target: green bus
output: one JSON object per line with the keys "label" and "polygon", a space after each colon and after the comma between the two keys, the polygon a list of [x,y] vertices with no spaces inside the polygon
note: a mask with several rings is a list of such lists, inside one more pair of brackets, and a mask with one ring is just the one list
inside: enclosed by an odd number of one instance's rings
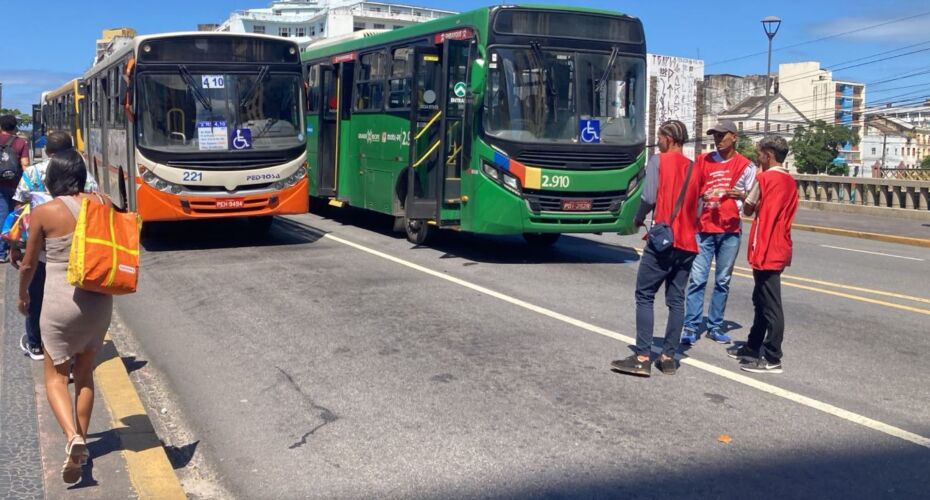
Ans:
{"label": "green bus", "polygon": [[522,234],[530,244],[552,245],[562,233],[634,232],[633,218],[638,207],[645,162],[646,48],[641,20],[617,13],[567,7],[525,7],[495,6],[386,32],[365,31],[309,45],[301,54],[307,78],[307,131],[310,194],[337,206],[350,205],[395,216],[395,228],[419,245],[438,227],[485,234]]}

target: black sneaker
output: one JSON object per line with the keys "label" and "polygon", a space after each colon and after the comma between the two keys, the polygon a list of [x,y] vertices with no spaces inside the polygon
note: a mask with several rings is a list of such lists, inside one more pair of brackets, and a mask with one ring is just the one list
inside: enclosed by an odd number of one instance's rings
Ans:
{"label": "black sneaker", "polygon": [[772,362],[764,358],[761,358],[746,362],[740,363],[740,369],[744,371],[755,373],[783,373],[782,363],[778,362]]}
{"label": "black sneaker", "polygon": [[641,361],[638,359],[638,355],[634,354],[627,358],[620,360],[616,360],[611,363],[612,368],[623,373],[644,377],[649,377],[651,374],[651,364],[650,360]]}
{"label": "black sneaker", "polygon": [[727,355],[733,359],[742,360],[753,360],[759,358],[759,354],[751,349],[746,345],[742,345],[740,346],[734,346],[726,349]]}
{"label": "black sneaker", "polygon": [[674,358],[666,358],[660,357],[656,364],[659,369],[663,374],[670,375],[674,375],[677,371],[677,364]]}
{"label": "black sneaker", "polygon": [[33,346],[28,342],[27,335],[24,334],[21,338],[20,345],[21,349],[32,359],[38,361],[44,360],[44,354],[41,345],[37,346]]}

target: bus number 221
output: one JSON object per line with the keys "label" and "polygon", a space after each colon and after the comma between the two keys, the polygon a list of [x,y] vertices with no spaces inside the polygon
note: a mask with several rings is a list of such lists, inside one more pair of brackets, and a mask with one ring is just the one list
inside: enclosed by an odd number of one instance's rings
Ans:
{"label": "bus number 221", "polygon": [[542,188],[568,188],[570,184],[570,177],[561,175],[542,175]]}

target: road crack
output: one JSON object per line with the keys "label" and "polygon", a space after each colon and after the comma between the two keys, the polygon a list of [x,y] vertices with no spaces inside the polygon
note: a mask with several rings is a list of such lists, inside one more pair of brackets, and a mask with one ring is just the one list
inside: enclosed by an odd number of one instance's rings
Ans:
{"label": "road crack", "polygon": [[339,418],[334,412],[327,408],[318,404],[296,383],[291,375],[285,370],[277,366],[275,367],[290,387],[300,395],[303,402],[313,410],[318,412],[318,418],[323,421],[308,431],[296,442],[288,446],[289,449],[297,449],[307,444],[309,437],[313,435],[322,428],[337,421]]}

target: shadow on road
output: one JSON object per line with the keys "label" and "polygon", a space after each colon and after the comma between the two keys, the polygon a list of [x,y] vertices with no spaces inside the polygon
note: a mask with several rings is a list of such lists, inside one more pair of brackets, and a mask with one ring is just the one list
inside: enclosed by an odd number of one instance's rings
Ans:
{"label": "shadow on road", "polygon": [[252,226],[247,219],[242,218],[207,220],[160,222],[149,222],[144,225],[141,243],[142,247],[148,252],[182,251],[187,250],[208,250],[224,248],[257,247],[295,245],[313,243],[321,237],[323,232],[277,216],[267,234],[263,234]]}
{"label": "shadow on road", "polygon": [[[495,236],[443,230],[433,234],[426,245],[420,246],[411,244],[410,249],[431,248],[442,252],[441,259],[462,259],[467,261],[463,265],[474,265],[478,263],[507,264],[533,264],[570,263],[585,264],[595,263],[604,264],[623,264],[638,261],[639,257],[633,248],[598,242],[589,238],[564,234],[552,247],[534,247],[527,244],[521,236]],[[404,240],[404,234],[392,231],[393,217],[349,207],[338,209],[326,206],[314,208],[313,213],[338,224],[361,228],[400,240]]]}

